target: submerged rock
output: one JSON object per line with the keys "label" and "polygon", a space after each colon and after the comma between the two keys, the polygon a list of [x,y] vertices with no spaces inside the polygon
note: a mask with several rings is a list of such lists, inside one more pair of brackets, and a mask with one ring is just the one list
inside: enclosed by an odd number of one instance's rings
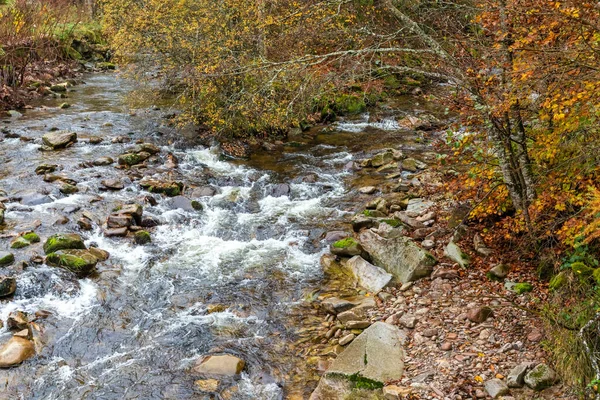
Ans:
{"label": "submerged rock", "polygon": [[45,254],[53,253],[59,250],[74,249],[86,249],[85,245],[80,235],[73,233],[68,233],[66,234],[56,234],[49,237],[45,243],[43,247]]}
{"label": "submerged rock", "polygon": [[384,238],[371,230],[365,230],[360,235],[360,241],[363,247],[370,255],[375,265],[380,266],[397,278],[400,282],[405,283],[417,280],[429,276],[433,270],[433,267],[438,261],[429,253],[421,248],[409,238],[405,237],[396,237]]}
{"label": "submerged rock", "polygon": [[0,348],[0,368],[7,368],[15,366],[32,357],[35,353],[35,349],[33,343],[31,341],[21,337],[13,337]]}
{"label": "submerged rock", "polygon": [[235,356],[227,354],[222,355],[207,355],[197,360],[193,370],[196,373],[204,375],[221,376],[234,376],[241,373],[245,365],[245,361]]}
{"label": "submerged rock", "polygon": [[42,140],[44,145],[54,150],[68,147],[74,144],[77,140],[77,135],[75,132],[59,131],[54,132],[49,132],[42,136]]}
{"label": "submerged rock", "polygon": [[91,163],[95,166],[105,166],[110,165],[114,163],[114,160],[110,157],[100,157],[96,159]]}
{"label": "submerged rock", "polygon": [[50,173],[55,172],[58,167],[58,165],[54,164],[42,164],[37,167],[36,166],[35,173],[38,175],[44,175]]}
{"label": "submerged rock", "polygon": [[53,199],[46,195],[39,193],[35,192],[33,193],[29,193],[22,196],[21,197],[21,204],[29,206],[33,206],[50,203],[53,202]]}

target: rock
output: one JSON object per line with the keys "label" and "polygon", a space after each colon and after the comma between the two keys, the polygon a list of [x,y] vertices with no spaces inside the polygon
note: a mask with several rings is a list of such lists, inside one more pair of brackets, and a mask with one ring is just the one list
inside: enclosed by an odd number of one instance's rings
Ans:
{"label": "rock", "polygon": [[11,265],[15,260],[14,255],[11,253],[3,251],[0,251],[0,266],[4,266]]}
{"label": "rock", "polygon": [[76,193],[80,190],[77,187],[77,186],[64,182],[60,185],[59,191],[62,193],[67,195]]}
{"label": "rock", "polygon": [[128,215],[134,218],[134,219],[138,224],[140,222],[143,214],[143,208],[141,205],[137,204],[126,204],[121,207],[117,212],[116,210],[116,214],[121,215]]}
{"label": "rock", "polygon": [[51,85],[49,89],[53,92],[66,92],[68,84],[66,82],[64,83]]}
{"label": "rock", "polygon": [[330,367],[326,372],[326,376],[340,376],[348,379],[361,378],[369,380],[376,384],[382,385],[386,382],[400,380],[404,370],[404,353],[403,346],[405,337],[398,327],[380,322],[376,322],[354,339],[342,353],[335,359]]}
{"label": "rock", "polygon": [[67,250],[60,250],[48,254],[46,258],[46,262],[48,265],[62,267],[74,273],[79,277],[85,277],[94,271],[98,260],[93,253],[87,250],[77,250],[69,249]]}
{"label": "rock", "polygon": [[99,260],[97,261],[106,261],[110,256],[109,252],[105,250],[100,249],[96,247],[90,247],[87,251],[91,254]]}
{"label": "rock", "polygon": [[79,226],[81,230],[88,231],[93,229],[92,221],[84,217],[82,217],[77,221],[77,225]]}
{"label": "rock", "polygon": [[142,230],[137,232],[134,235],[134,240],[136,244],[140,245],[144,245],[151,242],[151,238],[150,233],[144,230]]}
{"label": "rock", "polygon": [[521,363],[513,368],[510,372],[507,377],[507,384],[509,388],[520,388],[524,386],[524,378],[527,372],[531,367],[530,363]]}
{"label": "rock", "polygon": [[508,273],[508,267],[504,264],[499,264],[495,266],[494,266],[487,274],[490,279],[496,280],[500,280],[505,279]]}
{"label": "rock", "polygon": [[194,383],[196,388],[202,392],[216,392],[218,388],[220,382],[218,380],[214,379],[206,379],[202,380],[196,380]]}
{"label": "rock", "polygon": [[418,170],[417,165],[417,161],[413,158],[406,158],[406,159],[402,161],[402,169],[411,172],[417,172]]}
{"label": "rock", "polygon": [[541,341],[543,337],[543,332],[539,329],[535,328],[537,329],[534,329],[528,334],[527,339],[531,342],[536,343]]}
{"label": "rock", "polygon": [[466,268],[470,263],[470,259],[467,254],[462,252],[458,245],[453,242],[449,242],[447,246],[446,246],[444,250],[444,254],[453,261],[459,264],[462,268]]}
{"label": "rock", "polygon": [[480,307],[475,307],[469,310],[467,314],[467,318],[472,322],[477,323],[482,323],[486,321],[491,315],[492,317],[493,312],[491,308],[486,306],[478,306]]}
{"label": "rock", "polygon": [[169,199],[167,203],[171,209],[181,209],[188,212],[201,211],[203,208],[202,204],[197,201],[188,198],[183,196],[176,196],[170,199]]}
{"label": "rock", "polygon": [[15,330],[19,331],[28,328],[29,320],[27,313],[20,311],[14,311],[8,314],[7,321],[7,328],[10,330]]}
{"label": "rock", "polygon": [[68,102],[64,102],[59,105],[60,110],[61,109],[67,109],[71,107],[71,104],[67,103]]}
{"label": "rock", "polygon": [[545,364],[539,364],[528,373],[525,375],[524,381],[527,385],[529,387],[534,390],[539,391],[551,386],[555,383],[557,377],[554,371],[550,367]]}
{"label": "rock", "polygon": [[429,250],[434,248],[435,246],[435,242],[432,240],[424,240],[421,242],[421,246],[426,250]]}
{"label": "rock", "polygon": [[371,264],[358,255],[347,261],[346,265],[353,273],[356,277],[359,285],[373,293],[377,293],[387,286],[392,279],[392,275],[381,268]]}
{"label": "rock", "polygon": [[159,153],[161,151],[159,147],[151,143],[142,143],[135,146],[131,151],[131,152],[138,153],[138,154],[144,152],[148,153],[151,155],[155,155]]}
{"label": "rock", "polygon": [[4,224],[5,220],[5,211],[6,209],[3,203],[1,201],[0,203],[0,225]]}
{"label": "rock", "polygon": [[27,240],[20,236],[18,237],[17,237],[11,241],[10,246],[11,249],[18,249],[26,247],[30,245],[31,243]]}
{"label": "rock", "polygon": [[9,110],[5,112],[10,118],[17,119],[21,117],[22,117],[23,114],[15,110]]}
{"label": "rock", "polygon": [[326,233],[323,239],[328,244],[337,242],[348,237],[350,237],[349,236],[348,232],[344,231],[331,231]]}
{"label": "rock", "polygon": [[43,247],[45,254],[53,253],[59,250],[74,249],[80,249],[85,250],[86,248],[84,243],[80,235],[73,233],[69,233],[67,234],[56,234],[49,237],[45,243]]}
{"label": "rock", "polygon": [[520,282],[522,283],[517,283],[513,286],[512,290],[517,294],[519,295],[524,293],[531,292],[534,288],[532,284],[527,282]]}
{"label": "rock", "polygon": [[374,218],[368,217],[363,214],[358,214],[353,217],[351,221],[353,228],[354,232],[358,232],[361,230],[366,228],[370,228],[379,226],[379,222]]}
{"label": "rock", "polygon": [[144,216],[140,222],[140,226],[146,228],[154,227],[160,225],[160,219],[159,221],[156,217],[148,216]]}
{"label": "rock", "polygon": [[441,345],[440,349],[443,351],[448,351],[452,350],[452,343],[448,342],[445,342]]}
{"label": "rock", "polygon": [[387,150],[374,156],[370,161],[370,165],[374,168],[378,168],[386,164],[388,164],[394,161],[394,155],[393,151],[389,150]]}
{"label": "rock", "polygon": [[103,138],[102,137],[94,136],[90,136],[89,139],[89,144],[94,145],[95,145],[99,144],[103,142]]}
{"label": "rock", "polygon": [[142,163],[145,159],[142,155],[134,153],[126,153],[119,156],[117,161],[119,165],[129,166],[129,167]]}
{"label": "rock", "polygon": [[356,335],[355,335],[351,333],[341,338],[340,337],[339,344],[342,346],[344,346],[350,343],[355,339]]}
{"label": "rock", "polygon": [[360,193],[369,195],[370,194],[374,194],[378,190],[376,187],[372,186],[368,186],[359,188]]}
{"label": "rock", "polygon": [[273,197],[280,197],[289,195],[291,191],[291,189],[289,185],[285,183],[281,183],[283,184],[278,184],[274,185],[269,188],[269,195]]}
{"label": "rock", "polygon": [[171,197],[180,195],[183,187],[182,183],[171,181],[161,181],[154,179],[149,178],[145,178],[140,181],[140,186],[144,189],[152,193],[162,193],[166,195]]}
{"label": "rock", "polygon": [[74,144],[77,140],[77,135],[75,132],[59,131],[54,132],[50,132],[43,135],[42,138],[44,145],[54,150],[68,147]]}
{"label": "rock", "polygon": [[229,354],[223,355],[207,355],[197,360],[193,370],[196,373],[204,375],[219,376],[234,376],[241,373],[245,365],[244,360]]}
{"label": "rock", "polygon": [[111,190],[121,190],[125,187],[124,186],[123,182],[117,179],[105,179],[107,180],[102,180],[101,183],[104,187],[105,188]]}
{"label": "rock", "polygon": [[375,265],[382,267],[403,283],[414,281],[430,275],[437,260],[429,253],[422,249],[409,238],[405,237],[383,238],[371,230],[366,230],[361,233],[359,237],[363,247],[370,255]]}
{"label": "rock", "polygon": [[392,172],[397,171],[399,167],[397,162],[393,162],[386,164],[376,169],[376,172],[381,173],[388,173]]}
{"label": "rock", "polygon": [[414,329],[416,325],[417,321],[417,317],[411,314],[403,314],[401,318],[398,320],[399,324],[405,327],[410,329]]}
{"label": "rock", "polygon": [[6,297],[14,294],[16,290],[17,284],[16,280],[14,277],[4,276],[0,276],[0,297]]}
{"label": "rock", "polygon": [[353,238],[347,237],[348,238],[341,239],[330,245],[330,252],[336,255],[346,257],[351,257],[359,255],[367,255],[360,243]]}
{"label": "rock", "polygon": [[436,279],[438,278],[451,280],[452,279],[459,279],[460,277],[458,271],[452,269],[448,269],[440,268],[441,269],[436,269],[431,276],[432,279]]}
{"label": "rock", "polygon": [[29,340],[19,337],[13,337],[0,348],[0,368],[7,368],[15,366],[35,355],[35,349],[33,343]]}
{"label": "rock", "polygon": [[112,214],[107,217],[106,224],[108,228],[118,228],[129,227],[136,224],[136,222],[132,215],[128,214]]}
{"label": "rock", "polygon": [[50,203],[53,202],[53,199],[46,195],[45,195],[38,193],[32,193],[24,195],[21,198],[21,204],[29,206],[33,206]]}
{"label": "rock", "polygon": [[376,301],[371,297],[358,296],[345,299],[334,297],[329,298],[322,301],[321,306],[325,311],[331,314],[335,315],[351,309],[357,307],[367,311],[376,307]]}
{"label": "rock", "polygon": [[509,393],[509,389],[507,385],[503,381],[499,379],[492,379],[484,383],[485,389],[490,396],[494,399],[498,398],[500,396],[505,395]]}
{"label": "rock", "polygon": [[123,237],[127,235],[128,231],[127,227],[124,227],[120,228],[113,228],[105,229],[104,232],[105,236],[110,237]]}
{"label": "rock", "polygon": [[384,386],[383,390],[384,400],[401,400],[409,398],[408,396],[411,394],[413,389],[410,387],[402,387],[395,385]]}
{"label": "rock", "polygon": [[214,196],[218,192],[216,188],[209,186],[203,186],[205,187],[201,187],[195,188],[192,192],[192,197],[210,197]]}
{"label": "rock", "polygon": [[407,215],[414,217],[418,216],[428,211],[431,207],[436,204],[432,201],[428,201],[421,198],[415,198],[409,200],[406,209]]}
{"label": "rock", "polygon": [[91,163],[95,166],[106,166],[110,165],[114,163],[114,160],[110,157],[100,157],[96,159]]}
{"label": "rock", "polygon": [[322,376],[317,387],[310,396],[309,400],[347,400],[351,394],[354,383],[349,380],[342,377],[330,376]]}
{"label": "rock", "polygon": [[55,172],[58,167],[58,165],[54,164],[42,164],[37,167],[36,166],[35,173],[38,175],[42,175],[50,173]]}

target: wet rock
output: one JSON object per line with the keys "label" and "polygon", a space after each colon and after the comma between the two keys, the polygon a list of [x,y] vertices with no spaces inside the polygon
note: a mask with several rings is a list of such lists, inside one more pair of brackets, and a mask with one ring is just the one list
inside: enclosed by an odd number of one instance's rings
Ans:
{"label": "wet rock", "polygon": [[378,168],[377,168],[376,172],[381,173],[390,173],[396,171],[398,171],[399,167],[398,163],[397,162],[393,162],[384,165]]}
{"label": "wet rock", "polygon": [[482,323],[486,321],[491,315],[492,317],[493,312],[491,308],[486,306],[479,306],[473,308],[469,310],[467,314],[467,318],[472,322],[477,323]]}
{"label": "wet rock", "polygon": [[460,247],[453,242],[449,242],[447,246],[446,246],[444,250],[444,254],[453,261],[460,265],[462,268],[466,268],[470,263],[470,257],[460,249]]}
{"label": "wet rock", "polygon": [[217,189],[211,186],[204,186],[202,187],[194,188],[191,194],[192,197],[211,197],[218,193]]}
{"label": "wet rock", "polygon": [[4,224],[5,220],[5,213],[6,209],[5,205],[1,202],[0,203],[0,225]]}
{"label": "wet rock", "polygon": [[347,237],[348,238],[341,239],[330,245],[330,252],[336,255],[346,257],[354,257],[352,256],[367,254],[360,244],[360,243],[353,238]]}
{"label": "wet rock", "polygon": [[207,355],[197,360],[193,370],[196,373],[204,375],[221,376],[234,376],[241,373],[245,365],[245,361],[232,355],[227,354],[223,355]]}
{"label": "wet rock", "polygon": [[509,389],[507,385],[503,381],[499,379],[492,379],[484,383],[485,389],[490,396],[494,399],[509,393]]}
{"label": "wet rock", "polygon": [[59,250],[46,255],[46,262],[48,265],[60,267],[64,268],[74,273],[79,277],[85,277],[94,271],[98,260],[93,253],[87,250]]}
{"label": "wet rock", "polygon": [[19,337],[13,337],[0,348],[0,368],[7,368],[15,366],[32,357],[35,353],[34,343],[29,340]]}
{"label": "wet rock", "polygon": [[285,183],[281,183],[283,184],[278,184],[274,185],[269,188],[269,195],[273,197],[278,197],[287,196],[289,195],[291,191],[291,187],[287,184]]}
{"label": "wet rock", "polygon": [[363,229],[376,227],[379,226],[379,222],[374,218],[368,217],[362,214],[358,214],[353,217],[351,221],[354,232],[358,232]]}
{"label": "wet rock", "polygon": [[108,228],[123,228],[123,227],[127,228],[133,225],[135,225],[136,221],[131,215],[127,214],[112,214],[107,217],[106,224]]}
{"label": "wet rock", "polygon": [[524,386],[524,378],[527,372],[531,367],[530,363],[523,363],[514,367],[510,372],[507,377],[507,384],[509,388],[520,388]]}
{"label": "wet rock", "polygon": [[91,163],[95,166],[106,166],[110,165],[114,163],[114,160],[110,157],[100,157],[96,159]]}
{"label": "wet rock", "polygon": [[367,186],[359,188],[359,192],[363,194],[367,194],[367,195],[376,193],[378,189],[374,186]]}
{"label": "wet rock", "polygon": [[352,389],[354,385],[351,381],[343,377],[329,376],[322,376],[317,387],[310,396],[309,400],[344,400],[348,399],[352,392]]}
{"label": "wet rock", "polygon": [[14,311],[8,314],[7,321],[7,328],[14,331],[15,330],[19,331],[28,328],[29,320],[27,313],[20,311]]}
{"label": "wet rock", "polygon": [[89,144],[94,145],[95,145],[99,144],[103,142],[103,138],[96,136],[90,136],[89,139]]}
{"label": "wet rock", "polygon": [[58,167],[58,165],[54,164],[42,164],[37,167],[36,166],[35,173],[38,175],[42,175],[50,173],[55,172]]}
{"label": "wet rock", "polygon": [[366,315],[366,312],[376,307],[376,302],[372,297],[362,296],[356,296],[354,297],[346,298],[342,298],[332,297],[325,300],[321,303],[322,308],[327,312],[334,314],[338,314],[345,311],[349,310],[353,308],[357,308],[361,309],[363,313],[362,315]]}
{"label": "wet rock", "polygon": [[0,297],[5,297],[13,295],[16,291],[17,283],[16,279],[14,277],[4,276],[0,276]]}
{"label": "wet rock", "polygon": [[91,254],[99,260],[97,261],[106,261],[110,256],[109,252],[105,250],[97,248],[98,247],[90,247],[87,251]]}
{"label": "wet rock", "polygon": [[374,168],[378,168],[382,166],[390,163],[394,161],[394,156],[393,151],[389,150],[387,150],[374,156],[370,161],[370,165]]}
{"label": "wet rock", "polygon": [[171,181],[162,181],[154,179],[148,178],[144,178],[140,183],[141,187],[149,192],[154,193],[161,193],[166,195],[172,197],[180,195],[183,187],[182,183]]}
{"label": "wet rock", "polygon": [[40,193],[32,193],[24,195],[21,198],[21,204],[28,206],[33,206],[50,203],[53,202],[53,199],[46,195],[44,195]]}
{"label": "wet rock", "polygon": [[407,206],[406,211],[409,216],[413,216],[415,217],[420,215],[428,211],[431,207],[435,205],[434,201],[429,201],[419,198],[409,199]]}
{"label": "wet rock", "polygon": [[374,265],[368,262],[358,255],[356,255],[347,261],[346,265],[353,273],[357,279],[359,285],[373,293],[377,293],[387,286],[392,279],[392,275],[381,268]]}
{"label": "wet rock", "polygon": [[64,82],[65,83],[55,84],[50,86],[50,90],[53,92],[62,93],[67,91],[68,83]]}
{"label": "wet rock", "polygon": [[103,187],[109,190],[113,190],[118,191],[116,190],[121,190],[125,187],[124,186],[123,182],[118,179],[105,179],[107,180],[102,180],[101,183]]}
{"label": "wet rock", "polygon": [[144,216],[141,221],[140,226],[146,228],[154,227],[160,225],[160,219],[159,221],[156,217],[150,216]]}
{"label": "wet rock", "polygon": [[403,237],[383,238],[371,230],[365,230],[359,236],[360,242],[365,250],[369,253],[374,264],[383,268],[403,283],[414,281],[430,275],[437,260],[429,253],[422,249],[409,238]]}
{"label": "wet rock", "polygon": [[11,249],[20,249],[29,246],[31,243],[22,237],[18,236],[20,237],[17,237],[11,241],[10,246]]}
{"label": "wet rock", "polygon": [[119,156],[117,161],[119,165],[129,166],[130,167],[141,163],[148,157],[144,158],[141,154],[131,153],[126,153]]}
{"label": "wet rock", "polygon": [[198,201],[192,200],[184,196],[176,196],[168,200],[167,205],[172,209],[181,209],[188,212],[201,211],[203,208],[202,204]]}
{"label": "wet rock", "polygon": [[404,353],[403,346],[405,338],[403,334],[397,327],[377,321],[357,337],[348,346],[333,362],[325,376],[336,376],[349,378],[354,377],[365,378],[381,385],[388,381],[401,380],[404,369]]}
{"label": "wet rock", "polygon": [[555,373],[548,365],[544,364],[539,364],[528,373],[525,375],[524,381],[527,385],[529,387],[534,390],[539,391],[551,386],[555,383],[557,377]]}
{"label": "wet rock", "polygon": [[142,143],[133,147],[130,151],[130,152],[139,154],[144,152],[153,155],[157,154],[161,151],[159,147],[151,143]]}
{"label": "wet rock", "polygon": [[136,244],[140,245],[144,245],[151,242],[151,238],[150,234],[146,231],[142,230],[137,232],[134,235],[134,240]]}
{"label": "wet rock", "polygon": [[93,225],[91,220],[87,218],[83,217],[82,217],[77,221],[77,225],[81,228],[80,229],[85,231],[89,231],[93,229]]}
{"label": "wet rock", "polygon": [[50,132],[43,135],[42,138],[44,145],[54,150],[68,147],[73,145],[77,140],[77,135],[75,132],[59,131],[54,132]]}
{"label": "wet rock", "polygon": [[65,182],[63,182],[58,190],[62,193],[67,195],[77,193],[79,190],[76,186]]}
{"label": "wet rock", "polygon": [[127,227],[124,227],[120,228],[113,228],[105,229],[104,232],[105,236],[110,237],[122,237],[127,236],[128,231]]}
{"label": "wet rock", "polygon": [[53,253],[59,250],[76,249],[86,249],[85,245],[80,235],[73,233],[68,233],[66,234],[56,234],[49,237],[46,241],[43,247],[45,254]]}
{"label": "wet rock", "polygon": [[349,236],[348,232],[344,231],[331,231],[326,233],[323,240],[327,243],[333,243],[349,237]]}
{"label": "wet rock", "polygon": [[345,328],[350,330],[357,329],[363,329],[368,328],[371,324],[371,322],[367,320],[362,320],[364,321],[349,321],[344,324]]}
{"label": "wet rock", "polygon": [[143,214],[143,206],[142,206],[138,204],[125,204],[127,205],[123,205],[120,209],[116,211],[116,214],[121,215],[129,215],[133,217],[137,224],[138,223],[140,222]]}
{"label": "wet rock", "polygon": [[219,381],[215,379],[204,379],[202,380],[196,380],[194,383],[196,388],[202,392],[216,392],[219,386]]}

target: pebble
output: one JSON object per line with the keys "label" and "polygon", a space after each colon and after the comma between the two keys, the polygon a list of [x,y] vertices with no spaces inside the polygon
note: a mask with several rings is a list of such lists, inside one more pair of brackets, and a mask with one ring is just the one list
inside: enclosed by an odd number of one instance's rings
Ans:
{"label": "pebble", "polygon": [[356,335],[353,334],[351,333],[343,337],[339,340],[339,344],[342,346],[344,346],[348,344],[354,340],[356,336]]}

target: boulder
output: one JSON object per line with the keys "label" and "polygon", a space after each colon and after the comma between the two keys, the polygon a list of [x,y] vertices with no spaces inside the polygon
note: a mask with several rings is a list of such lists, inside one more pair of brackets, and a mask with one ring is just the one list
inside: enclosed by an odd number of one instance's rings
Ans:
{"label": "boulder", "polygon": [[4,276],[0,276],[0,297],[6,297],[11,295],[15,293],[17,285],[16,279],[14,277]]}
{"label": "boulder", "polygon": [[46,255],[46,262],[48,265],[60,267],[64,268],[74,273],[79,277],[85,277],[94,271],[98,260],[94,254],[88,250],[59,250]]}
{"label": "boulder", "polygon": [[193,212],[195,211],[199,211],[203,209],[202,204],[197,201],[188,198],[184,196],[176,196],[168,200],[167,205],[172,209],[181,209],[185,211]]}
{"label": "boulder", "polygon": [[141,187],[149,192],[154,193],[161,193],[166,195],[172,197],[180,195],[183,187],[182,183],[171,181],[163,181],[156,179],[148,178],[144,178],[140,183]]}
{"label": "boulder", "polygon": [[406,336],[395,326],[381,322],[376,322],[354,339],[348,346],[334,361],[326,372],[326,377],[341,377],[351,380],[361,380],[383,388],[384,382],[401,380],[404,369],[404,353],[403,346]]}
{"label": "boulder", "polygon": [[382,166],[390,163],[394,161],[394,155],[393,151],[389,150],[387,150],[374,156],[370,161],[370,165],[374,168],[378,168]]}
{"label": "boulder", "polygon": [[90,247],[87,251],[99,260],[97,261],[106,261],[110,256],[109,252],[105,250],[97,248],[98,247]]}
{"label": "boulder", "polygon": [[77,140],[77,135],[75,132],[59,131],[54,132],[50,132],[43,135],[42,138],[44,145],[54,150],[68,147],[74,144]]}
{"label": "boulder", "polygon": [[281,183],[283,184],[278,184],[274,185],[269,188],[269,195],[273,197],[280,197],[289,195],[291,191],[291,186],[285,183]]}
{"label": "boulder", "polygon": [[513,368],[510,372],[507,377],[507,384],[509,388],[520,388],[524,386],[524,378],[527,372],[531,367],[530,363],[521,363]]}
{"label": "boulder", "polygon": [[388,285],[393,276],[381,268],[374,265],[368,262],[358,255],[356,255],[346,262],[346,266],[353,272],[357,279],[359,285],[368,290],[369,292],[376,293],[380,292],[384,287]]}
{"label": "boulder", "polygon": [[0,251],[0,267],[3,266],[11,265],[15,260],[14,256],[12,253],[3,251]]}
{"label": "boulder", "polygon": [[338,256],[349,257],[360,255],[366,255],[365,251],[359,242],[353,238],[349,237],[337,241],[330,245],[330,252]]}
{"label": "boulder", "polygon": [[[141,163],[146,159],[140,152],[140,154],[134,153],[126,153],[121,155],[120,155],[117,160],[119,165],[130,166],[130,167]],[[144,153],[147,154],[149,153]]]}
{"label": "boulder", "polygon": [[0,368],[7,368],[15,366],[35,355],[35,349],[32,341],[19,337],[13,337],[0,348]]}
{"label": "boulder", "polygon": [[534,390],[539,391],[551,386],[554,384],[557,378],[556,374],[548,365],[544,364],[539,364],[528,373],[525,375],[524,381],[527,385],[529,387]]}
{"label": "boulder", "polygon": [[197,360],[193,370],[197,374],[213,376],[235,376],[241,373],[245,365],[245,361],[233,355],[225,354],[223,355],[207,355]]}
{"label": "boulder", "polygon": [[80,235],[73,233],[68,233],[66,234],[56,234],[49,237],[45,243],[43,247],[45,254],[53,253],[59,250],[74,249],[86,249],[85,245]]}
{"label": "boulder", "polygon": [[421,248],[409,238],[405,237],[397,237],[383,238],[372,230],[365,230],[359,235],[360,242],[365,250],[369,253],[374,264],[381,267],[391,274],[401,282],[405,283],[417,280],[426,277],[430,275],[437,260],[429,253]]}
{"label": "boulder", "polygon": [[95,166],[105,166],[110,165],[114,163],[114,160],[110,157],[100,157],[96,159],[91,163]]}
{"label": "boulder", "polygon": [[509,393],[509,389],[507,385],[503,381],[499,379],[492,379],[484,383],[485,389],[490,396],[494,399]]}
{"label": "boulder", "polygon": [[453,242],[449,242],[447,246],[446,246],[444,250],[444,254],[453,261],[463,268],[466,268],[470,263],[470,257],[460,249],[460,247]]}
{"label": "boulder", "polygon": [[50,203],[53,202],[53,199],[46,195],[45,195],[38,193],[30,193],[22,196],[21,197],[21,204],[28,206],[33,206]]}

